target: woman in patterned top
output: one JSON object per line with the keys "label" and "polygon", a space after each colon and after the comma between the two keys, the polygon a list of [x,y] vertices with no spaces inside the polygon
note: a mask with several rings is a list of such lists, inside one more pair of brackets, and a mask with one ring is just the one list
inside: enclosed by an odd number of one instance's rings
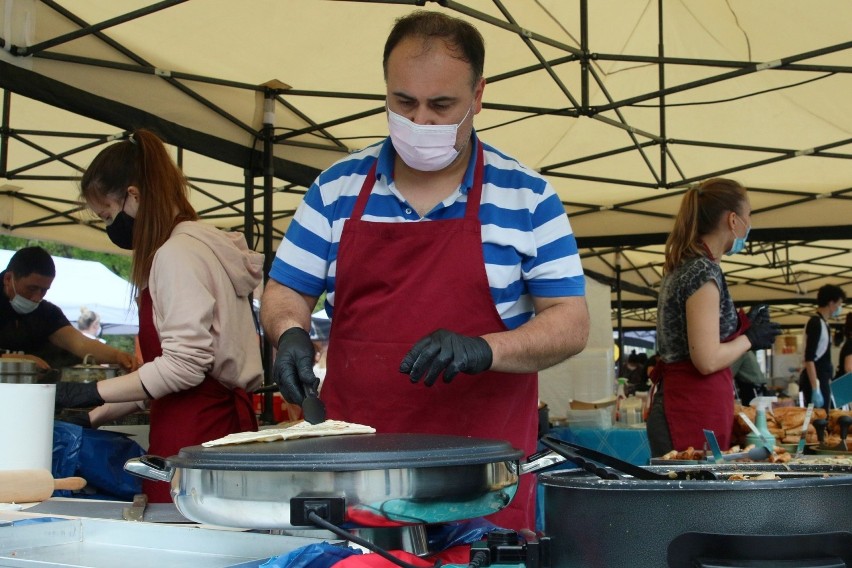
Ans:
{"label": "woman in patterned top", "polygon": [[781,328],[769,320],[766,306],[759,306],[747,315],[736,311],[720,266],[720,256],[736,254],[744,248],[750,228],[751,208],[746,189],[732,180],[715,177],[685,192],[673,229],[666,242],[664,273],[658,300],[657,339],[661,360],[654,372],[655,391],[648,421],[648,433],[652,456],[660,456],[672,450],[682,451],[690,447],[701,448],[704,444],[703,429],[714,430],[722,449],[730,447],[734,410],[734,389],[730,365],[746,352],[770,347]]}

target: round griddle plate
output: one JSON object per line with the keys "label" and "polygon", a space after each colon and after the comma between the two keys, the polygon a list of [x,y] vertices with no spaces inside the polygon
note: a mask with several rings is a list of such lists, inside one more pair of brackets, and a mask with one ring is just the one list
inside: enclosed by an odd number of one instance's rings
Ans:
{"label": "round griddle plate", "polygon": [[350,471],[374,469],[393,469],[474,465],[519,460],[524,454],[505,441],[457,436],[424,434],[363,434],[297,439],[210,447],[192,446],[181,449],[178,455],[167,459],[167,464],[173,467],[203,469],[261,471]]}

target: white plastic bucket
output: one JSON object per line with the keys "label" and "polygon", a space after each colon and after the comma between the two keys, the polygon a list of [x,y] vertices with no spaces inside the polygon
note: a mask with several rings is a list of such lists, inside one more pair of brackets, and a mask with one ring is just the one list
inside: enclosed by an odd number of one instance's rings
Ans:
{"label": "white plastic bucket", "polygon": [[0,470],[43,469],[51,471],[52,463],[54,406],[55,402],[55,384],[28,384],[0,383]]}

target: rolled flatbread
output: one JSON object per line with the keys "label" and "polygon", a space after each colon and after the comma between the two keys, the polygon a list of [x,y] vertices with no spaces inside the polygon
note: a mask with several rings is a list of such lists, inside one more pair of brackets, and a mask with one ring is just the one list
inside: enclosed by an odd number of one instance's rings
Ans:
{"label": "rolled flatbread", "polygon": [[376,432],[375,428],[364,425],[334,420],[327,420],[318,424],[311,424],[306,421],[301,421],[285,428],[267,429],[255,432],[243,432],[231,434],[222,438],[202,443],[203,447],[208,447],[256,442],[266,442],[308,437],[333,436],[356,434],[367,434]]}

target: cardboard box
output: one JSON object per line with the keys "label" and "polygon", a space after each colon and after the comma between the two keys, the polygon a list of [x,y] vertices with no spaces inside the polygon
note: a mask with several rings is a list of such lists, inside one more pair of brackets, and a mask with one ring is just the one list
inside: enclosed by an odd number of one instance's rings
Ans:
{"label": "cardboard box", "polygon": [[593,401],[586,401],[574,400],[570,401],[570,409],[575,410],[584,410],[599,409],[614,406],[616,401],[616,396],[606,398]]}

